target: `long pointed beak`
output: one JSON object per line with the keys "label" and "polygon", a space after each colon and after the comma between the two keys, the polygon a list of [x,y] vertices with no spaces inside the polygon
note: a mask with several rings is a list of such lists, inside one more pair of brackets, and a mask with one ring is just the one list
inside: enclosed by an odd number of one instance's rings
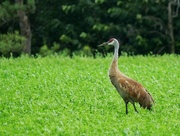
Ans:
{"label": "long pointed beak", "polygon": [[99,45],[97,46],[99,47],[104,46],[108,44],[109,43],[105,42],[103,43]]}

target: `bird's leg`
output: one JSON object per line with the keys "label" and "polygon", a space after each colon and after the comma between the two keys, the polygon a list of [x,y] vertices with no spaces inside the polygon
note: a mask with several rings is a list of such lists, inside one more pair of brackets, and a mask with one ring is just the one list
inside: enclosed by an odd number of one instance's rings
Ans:
{"label": "bird's leg", "polygon": [[135,103],[133,103],[134,110],[138,113],[138,112],[135,106]]}
{"label": "bird's leg", "polygon": [[126,114],[128,114],[128,103],[129,102],[125,101],[126,109]]}

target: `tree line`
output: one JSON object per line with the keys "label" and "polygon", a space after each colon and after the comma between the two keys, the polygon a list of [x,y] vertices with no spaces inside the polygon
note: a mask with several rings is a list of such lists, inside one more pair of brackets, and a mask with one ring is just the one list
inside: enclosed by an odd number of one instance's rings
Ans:
{"label": "tree line", "polygon": [[0,2],[0,55],[7,56],[11,53],[18,55],[23,53],[28,54],[39,54],[43,56],[55,53],[62,52],[66,53],[68,55],[73,56],[73,54],[81,54],[89,56],[95,56],[98,51],[104,53],[113,49],[106,48],[105,50],[97,49],[97,45],[113,37],[117,38],[120,42],[121,46],[120,47],[121,51],[131,54],[149,54],[180,53],[180,21],[179,14],[180,0],[110,0],[41,0],[4,0]]}

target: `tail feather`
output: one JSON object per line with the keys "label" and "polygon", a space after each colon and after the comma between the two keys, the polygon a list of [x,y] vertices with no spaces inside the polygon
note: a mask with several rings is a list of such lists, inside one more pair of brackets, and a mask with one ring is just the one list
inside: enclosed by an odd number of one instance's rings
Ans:
{"label": "tail feather", "polygon": [[140,106],[144,108],[144,109],[148,108],[146,109],[151,110],[153,105],[154,101],[150,93],[146,90],[146,95],[143,100],[139,101]]}

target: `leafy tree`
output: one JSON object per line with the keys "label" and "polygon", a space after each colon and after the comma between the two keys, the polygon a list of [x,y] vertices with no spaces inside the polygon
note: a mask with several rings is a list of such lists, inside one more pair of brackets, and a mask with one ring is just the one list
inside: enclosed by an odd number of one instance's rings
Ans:
{"label": "leafy tree", "polygon": [[[20,28],[21,36],[24,37],[22,41],[21,39],[20,41],[22,45],[24,47],[19,49],[22,49],[17,51],[29,54],[31,53],[31,32],[29,20],[27,14],[27,12],[34,11],[34,0],[22,1],[24,0],[15,0],[15,3],[14,1],[6,0],[7,1],[2,1],[0,7],[0,21],[1,19],[0,28],[0,32],[2,35],[3,38],[8,31],[7,37],[9,37],[14,34],[14,38],[15,37],[17,36],[17,32],[14,33],[14,31],[16,31]],[[11,47],[16,45],[7,45],[14,42],[13,41],[7,44],[5,42],[4,45],[0,45],[4,48],[7,48],[7,51],[11,51],[12,48]],[[12,40],[12,38],[9,38],[9,40]],[[18,46],[14,48],[17,48],[21,46]],[[3,50],[0,51],[1,53]],[[18,20],[19,17],[19,21]],[[3,43],[2,41],[1,43]],[[18,24],[19,23],[19,26]]]}
{"label": "leafy tree", "polygon": [[1,34],[0,37],[0,55],[7,56],[7,57],[11,55],[9,53],[17,54],[18,56],[19,52],[21,52],[23,48],[23,47],[21,43],[25,41],[25,38],[21,36],[20,35],[18,31],[16,31],[13,33]]}
{"label": "leafy tree", "polygon": [[[17,18],[17,11],[23,11],[23,14],[28,17],[31,26],[32,34],[32,54],[39,53],[39,52],[44,55],[54,53],[52,52],[66,51],[71,57],[75,53],[80,53],[89,54],[91,52],[95,56],[98,44],[107,40],[112,37],[119,39],[121,44],[120,48],[125,52],[136,54],[146,54],[151,52],[156,54],[171,53],[180,53],[180,37],[179,39],[180,18],[178,18],[179,4],[179,0],[159,0],[155,1],[149,0],[107,0],[55,0],[45,0],[41,1],[37,0],[30,0],[24,1],[23,5],[19,6],[16,3],[13,7],[14,1],[5,0],[0,8],[0,33],[6,33],[11,28],[12,32],[15,30],[20,30],[18,23],[23,21]],[[15,0],[19,2],[23,0]],[[24,35],[27,40],[27,35]],[[20,34],[23,34],[22,30]]]}

